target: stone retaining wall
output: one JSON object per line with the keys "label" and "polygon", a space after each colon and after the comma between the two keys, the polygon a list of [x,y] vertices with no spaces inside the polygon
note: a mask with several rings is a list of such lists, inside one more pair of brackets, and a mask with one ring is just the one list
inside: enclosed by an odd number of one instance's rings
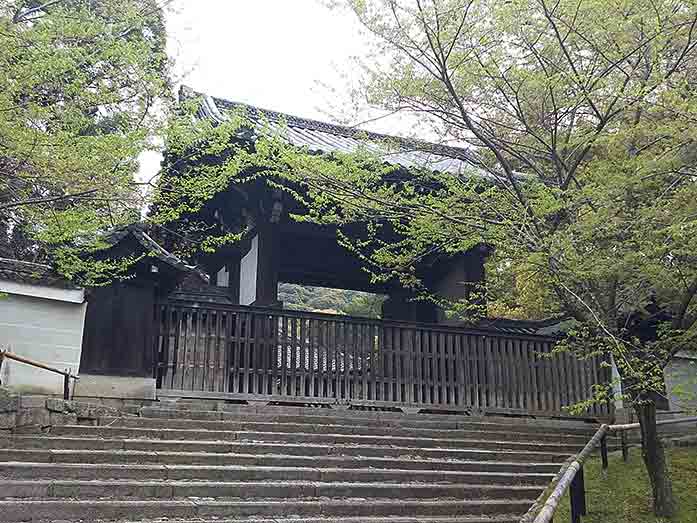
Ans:
{"label": "stone retaining wall", "polygon": [[110,406],[98,403],[89,403],[78,401],[67,401],[49,396],[22,395],[0,388],[0,434],[10,432],[39,432],[55,425],[82,424],[87,425],[96,425],[98,417],[107,416],[116,416],[124,414],[134,414],[138,412],[140,405],[128,405]]}

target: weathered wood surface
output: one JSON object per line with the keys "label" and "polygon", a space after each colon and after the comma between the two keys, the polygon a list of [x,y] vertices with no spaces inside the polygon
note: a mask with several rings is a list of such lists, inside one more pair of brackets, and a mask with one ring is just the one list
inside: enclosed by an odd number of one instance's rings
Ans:
{"label": "weathered wood surface", "polygon": [[152,377],[157,361],[153,359],[152,345],[157,335],[157,324],[156,291],[154,284],[150,282],[118,282],[105,287],[99,287],[92,290],[89,299],[86,314],[80,365],[80,374],[140,377]]}
{"label": "weathered wood surface", "polygon": [[[563,413],[563,407],[590,398],[592,385],[601,381],[602,368],[597,361],[581,362],[565,355],[549,357],[554,340],[546,337],[507,334],[428,324],[414,324],[311,313],[235,306],[209,305],[195,306],[187,302],[172,301],[157,306],[158,334],[156,344],[158,363],[157,382],[160,389],[220,394],[221,398],[312,398],[367,404],[396,405],[541,413]],[[588,415],[604,415],[604,408],[596,407]]]}

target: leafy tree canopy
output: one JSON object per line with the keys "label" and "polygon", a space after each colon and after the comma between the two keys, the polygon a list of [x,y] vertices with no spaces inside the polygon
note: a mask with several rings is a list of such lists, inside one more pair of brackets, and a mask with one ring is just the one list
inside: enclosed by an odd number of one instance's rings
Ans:
{"label": "leafy tree canopy", "polygon": [[0,127],[0,255],[38,260],[52,252],[62,271],[69,276],[82,266],[75,254],[94,245],[95,232],[139,219],[142,206],[142,192],[133,179],[138,167],[136,157],[149,146],[149,139],[158,123],[156,108],[166,97],[168,72],[162,7],[154,0],[18,0],[2,3],[0,9]]}

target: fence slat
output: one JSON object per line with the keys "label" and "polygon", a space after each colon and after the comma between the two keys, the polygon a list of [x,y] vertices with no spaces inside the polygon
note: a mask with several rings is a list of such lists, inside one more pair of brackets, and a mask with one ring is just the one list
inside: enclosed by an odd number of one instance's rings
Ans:
{"label": "fence slat", "polygon": [[416,382],[414,402],[418,404],[425,403],[424,394],[423,367],[422,336],[422,332],[418,330],[415,330],[414,335],[414,363],[416,371],[415,382]]}
{"label": "fence slat", "polygon": [[478,346],[477,336],[465,335],[463,338],[463,356],[465,359],[465,365],[467,369],[467,376],[470,399],[469,405],[476,409],[478,409],[480,405],[479,400],[479,386],[478,363],[478,354],[477,350]]}
{"label": "fence slat", "polygon": [[260,317],[260,334],[263,338],[260,350],[261,353],[259,374],[260,378],[260,394],[265,395],[270,394],[270,382],[271,358],[271,346],[272,340],[271,319],[267,314]]}
{"label": "fence slat", "polygon": [[194,323],[194,316],[198,311],[193,310],[186,313],[186,319],[185,328],[183,332],[184,337],[183,342],[184,349],[182,361],[183,368],[182,377],[182,389],[194,390],[190,369],[190,361],[195,350],[195,343],[196,339],[192,334]]}
{"label": "fence slat", "polygon": [[169,385],[172,386],[171,382],[176,372],[176,359],[177,352],[175,344],[175,335],[173,331],[173,324],[178,326],[178,322],[173,320],[176,314],[174,309],[163,305],[159,307],[162,315],[165,319],[164,327],[163,352],[161,362],[165,363],[161,380],[161,387],[165,388]]}
{"label": "fence slat", "polygon": [[520,355],[514,339],[506,339],[508,358],[503,362],[506,366],[507,375],[510,382],[510,407],[516,409],[522,409],[520,401],[520,377],[522,370],[522,363],[520,359]]}
{"label": "fence slat", "polygon": [[310,397],[316,397],[315,384],[317,377],[317,367],[318,363],[316,359],[316,325],[315,320],[309,318],[307,323],[308,351],[307,363],[308,367],[308,393]]}
{"label": "fence slat", "polygon": [[453,347],[454,353],[454,364],[455,372],[454,376],[455,380],[456,400],[456,405],[461,406],[465,406],[469,405],[467,398],[467,387],[465,375],[465,368],[463,354],[463,336],[458,334],[454,336],[454,343]]}
{"label": "fence slat", "polygon": [[583,399],[583,391],[582,372],[585,362],[579,360],[571,354],[570,357],[573,365],[573,369],[572,369],[574,385],[574,391],[572,399],[573,403],[577,403]]}
{"label": "fence slat", "polygon": [[427,404],[432,403],[432,387],[431,385],[432,381],[431,358],[430,350],[431,344],[431,337],[429,332],[422,332],[422,353],[423,375],[423,391],[424,397],[423,402]]}

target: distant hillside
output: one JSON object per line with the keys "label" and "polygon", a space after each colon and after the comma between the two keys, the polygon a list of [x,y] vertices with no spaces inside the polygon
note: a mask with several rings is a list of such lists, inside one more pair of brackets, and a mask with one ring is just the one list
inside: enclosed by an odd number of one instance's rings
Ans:
{"label": "distant hillside", "polygon": [[381,305],[385,298],[384,296],[355,291],[305,286],[293,284],[283,283],[279,285],[279,300],[283,302],[285,308],[293,310],[299,310],[375,318],[379,318],[381,313]]}

